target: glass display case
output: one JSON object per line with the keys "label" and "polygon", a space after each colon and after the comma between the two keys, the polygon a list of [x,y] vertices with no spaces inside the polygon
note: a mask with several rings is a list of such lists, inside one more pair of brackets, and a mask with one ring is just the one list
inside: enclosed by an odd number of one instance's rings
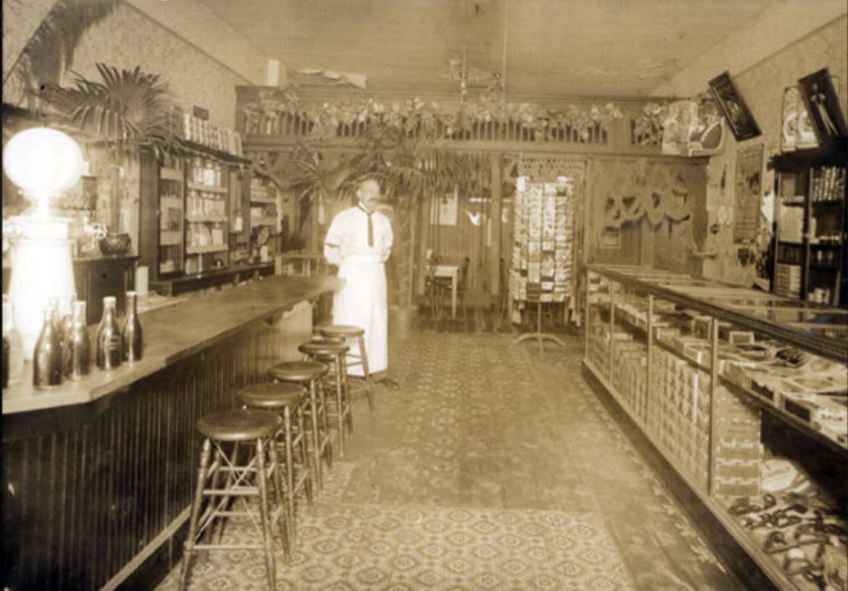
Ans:
{"label": "glass display case", "polygon": [[844,589],[848,535],[848,310],[786,299],[775,295],[643,267],[592,265],[587,266],[584,364],[724,529],[776,587],[783,589]]}

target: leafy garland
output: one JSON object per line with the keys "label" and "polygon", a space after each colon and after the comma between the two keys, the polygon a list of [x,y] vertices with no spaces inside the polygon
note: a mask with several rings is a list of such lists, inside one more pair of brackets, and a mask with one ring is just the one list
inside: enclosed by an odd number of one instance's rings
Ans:
{"label": "leafy garland", "polygon": [[549,128],[568,126],[576,130],[582,138],[587,139],[591,129],[598,125],[605,130],[611,121],[623,117],[620,109],[610,102],[602,106],[593,105],[587,109],[572,104],[561,110],[526,102],[520,103],[503,102],[490,95],[471,101],[463,101],[458,104],[441,104],[435,101],[427,102],[417,98],[387,103],[371,98],[305,104],[292,86],[284,89],[261,89],[256,102],[247,103],[243,107],[246,133],[253,133],[262,128],[264,122],[277,120],[281,114],[296,115],[304,118],[311,124],[309,135],[317,140],[333,137],[339,125],[367,124],[376,121],[409,134],[415,134],[425,139],[437,139],[444,131],[449,135],[470,129],[476,124],[493,122],[499,124],[517,123],[525,129],[543,132]]}
{"label": "leafy garland", "polygon": [[640,115],[634,118],[634,125],[633,129],[635,142],[642,145],[656,145],[662,143],[663,122],[667,116],[669,108],[667,103],[662,103],[650,102],[644,106]]}
{"label": "leafy garland", "polygon": [[[670,102],[649,102],[642,108],[642,113],[633,119],[633,130],[634,140],[641,145],[654,145],[661,144],[663,139],[663,126],[670,113]],[[706,119],[707,126],[721,116],[714,99],[705,92],[688,99],[699,103],[699,112],[704,109],[702,116]]]}

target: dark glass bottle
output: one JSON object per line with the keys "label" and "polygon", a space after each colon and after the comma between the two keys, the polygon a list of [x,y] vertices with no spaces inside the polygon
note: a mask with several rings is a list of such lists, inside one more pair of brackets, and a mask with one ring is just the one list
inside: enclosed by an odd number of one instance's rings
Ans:
{"label": "dark glass bottle", "polygon": [[87,375],[90,369],[90,363],[91,349],[90,340],[86,324],[86,301],[75,301],[73,307],[71,328],[67,338],[69,346],[70,369],[68,374],[71,380],[78,380]]}
{"label": "dark glass bottle", "polygon": [[66,315],[62,319],[62,337],[63,359],[63,372],[66,377],[70,375],[71,369],[71,347],[70,336],[73,329],[73,311],[76,300],[76,296],[72,295],[70,299],[70,306]]}
{"label": "dark glass bottle", "polygon": [[121,333],[117,322],[116,301],[115,296],[105,296],[103,300],[103,315],[97,331],[96,344],[96,366],[102,369],[111,369],[119,366],[123,358]]}
{"label": "dark glass bottle", "polygon": [[122,334],[124,353],[124,359],[130,362],[141,361],[143,350],[143,343],[142,328],[138,317],[137,308],[137,293],[134,291],[129,291],[126,295],[127,314],[126,321]]}
{"label": "dark glass bottle", "polygon": [[45,310],[43,326],[36,342],[33,357],[33,385],[40,389],[56,387],[62,383],[63,371],[63,361],[61,343],[57,329],[57,310],[53,305],[49,305]]}
{"label": "dark glass bottle", "polygon": [[8,386],[9,378],[10,350],[10,346],[9,339],[3,334],[2,349],[2,388],[6,388]]}

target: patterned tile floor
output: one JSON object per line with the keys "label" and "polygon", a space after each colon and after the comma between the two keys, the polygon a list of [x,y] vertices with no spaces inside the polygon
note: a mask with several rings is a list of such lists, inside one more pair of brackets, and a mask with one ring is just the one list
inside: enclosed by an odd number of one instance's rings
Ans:
{"label": "patterned tile floor", "polygon": [[[288,564],[278,554],[277,589],[392,589],[475,590],[528,589],[599,590],[603,589],[678,590],[738,589],[741,585],[721,565],[682,510],[626,438],[581,376],[581,341],[566,337],[567,350],[548,348],[541,354],[533,343],[510,347],[512,335],[418,332],[392,342],[390,377],[401,385],[398,389],[377,388],[377,410],[372,414],[362,398],[355,405],[355,428],[344,459],[335,463],[317,503],[300,513],[299,546]],[[193,563],[190,589],[265,589],[265,570],[259,553],[201,553]],[[242,540],[254,535],[247,522],[227,528],[227,535]],[[176,567],[158,588],[176,589]]]}

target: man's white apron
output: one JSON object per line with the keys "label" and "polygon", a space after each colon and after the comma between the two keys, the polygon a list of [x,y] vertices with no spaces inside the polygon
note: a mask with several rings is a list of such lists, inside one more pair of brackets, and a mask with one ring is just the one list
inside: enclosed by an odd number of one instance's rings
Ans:
{"label": "man's white apron", "polygon": [[[370,373],[386,371],[388,363],[387,323],[387,295],[384,265],[377,254],[357,254],[346,256],[339,268],[338,276],[344,279],[344,286],[335,295],[333,309],[333,324],[352,325],[363,328]],[[363,376],[362,367],[354,367],[349,370],[350,375]],[[359,355],[359,349],[355,342],[350,341],[351,354]]]}

